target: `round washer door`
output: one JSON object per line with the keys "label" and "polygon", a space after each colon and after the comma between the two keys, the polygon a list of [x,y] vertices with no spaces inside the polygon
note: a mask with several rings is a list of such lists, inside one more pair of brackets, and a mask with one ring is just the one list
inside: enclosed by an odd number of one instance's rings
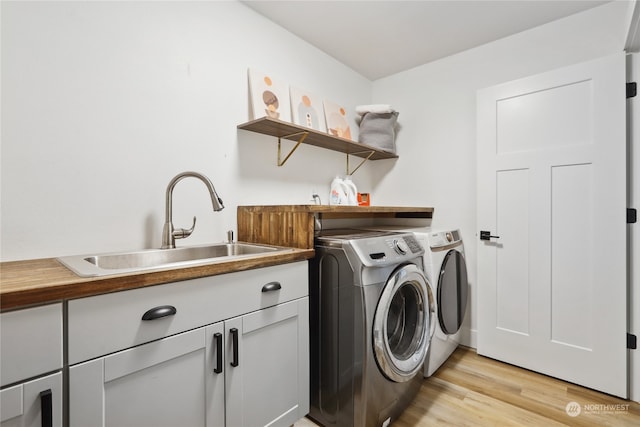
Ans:
{"label": "round washer door", "polygon": [[430,320],[429,311],[430,305],[427,281],[422,271],[415,264],[408,264],[398,268],[387,281],[380,297],[374,318],[373,329],[373,342],[375,358],[380,368],[388,379],[398,382],[405,382],[414,377],[417,372],[422,370],[430,338]]}
{"label": "round washer door", "polygon": [[466,264],[464,257],[459,251],[452,249],[446,254],[442,264],[438,281],[437,299],[438,301],[438,316],[439,324],[443,332],[448,335],[455,334],[460,328],[466,311],[468,291],[468,284]]}

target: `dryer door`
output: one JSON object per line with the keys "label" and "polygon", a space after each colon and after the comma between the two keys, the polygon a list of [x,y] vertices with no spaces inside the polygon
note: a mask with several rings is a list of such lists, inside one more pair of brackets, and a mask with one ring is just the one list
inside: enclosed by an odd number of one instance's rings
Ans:
{"label": "dryer door", "polygon": [[443,332],[448,335],[454,334],[460,329],[466,310],[468,290],[468,283],[466,265],[464,257],[459,251],[452,249],[446,255],[443,261],[439,275],[437,292],[438,308],[438,318],[440,326]]}
{"label": "dryer door", "polygon": [[430,340],[430,303],[427,281],[422,271],[414,263],[399,267],[389,278],[381,294],[375,314],[373,328],[373,341],[375,358],[380,368],[388,379],[398,382],[405,382],[414,377],[417,372],[421,371]]}

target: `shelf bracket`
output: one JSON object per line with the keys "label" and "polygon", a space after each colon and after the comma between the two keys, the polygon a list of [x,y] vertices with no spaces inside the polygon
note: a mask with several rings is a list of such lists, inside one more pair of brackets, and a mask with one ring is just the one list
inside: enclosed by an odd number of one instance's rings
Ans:
{"label": "shelf bracket", "polygon": [[[302,132],[298,132],[280,137],[278,137],[278,142],[277,157],[278,155],[277,164],[279,166],[283,166],[288,159],[304,140],[308,135],[309,133],[305,131],[300,131]],[[302,135],[296,144],[286,156],[282,161],[281,159],[281,139],[283,138],[288,139],[292,137],[298,135]]]}
{"label": "shelf bracket", "polygon": [[[346,174],[348,175],[352,175],[368,160],[372,157],[375,152],[375,150],[370,150],[372,151],[366,150],[368,151],[363,151],[351,153],[347,153],[346,156]],[[369,154],[351,171],[349,171],[350,164],[349,157],[351,155],[355,155],[364,154],[367,153]]]}

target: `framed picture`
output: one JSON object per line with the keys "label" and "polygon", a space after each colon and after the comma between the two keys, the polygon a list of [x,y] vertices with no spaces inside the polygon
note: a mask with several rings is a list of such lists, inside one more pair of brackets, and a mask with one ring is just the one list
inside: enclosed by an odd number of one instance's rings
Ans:
{"label": "framed picture", "polygon": [[268,117],[289,122],[291,121],[291,113],[289,105],[289,91],[288,86],[270,75],[262,73],[249,68],[249,85],[253,119],[257,119],[263,117]]}
{"label": "framed picture", "polygon": [[333,102],[325,100],[324,103],[324,107],[327,131],[331,135],[347,139],[352,140],[351,131],[349,123],[349,116],[347,113],[345,108]]}
{"label": "framed picture", "polygon": [[293,123],[323,132],[326,132],[326,128],[323,108],[321,99],[308,91],[293,87],[291,87],[290,90]]}

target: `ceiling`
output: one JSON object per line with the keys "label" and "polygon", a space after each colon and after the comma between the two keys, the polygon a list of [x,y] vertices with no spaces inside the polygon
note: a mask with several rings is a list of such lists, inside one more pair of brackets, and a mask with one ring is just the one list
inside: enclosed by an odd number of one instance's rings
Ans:
{"label": "ceiling", "polygon": [[525,30],[610,2],[593,0],[478,0],[358,1],[243,1],[247,6],[343,63],[370,80],[376,80]]}

